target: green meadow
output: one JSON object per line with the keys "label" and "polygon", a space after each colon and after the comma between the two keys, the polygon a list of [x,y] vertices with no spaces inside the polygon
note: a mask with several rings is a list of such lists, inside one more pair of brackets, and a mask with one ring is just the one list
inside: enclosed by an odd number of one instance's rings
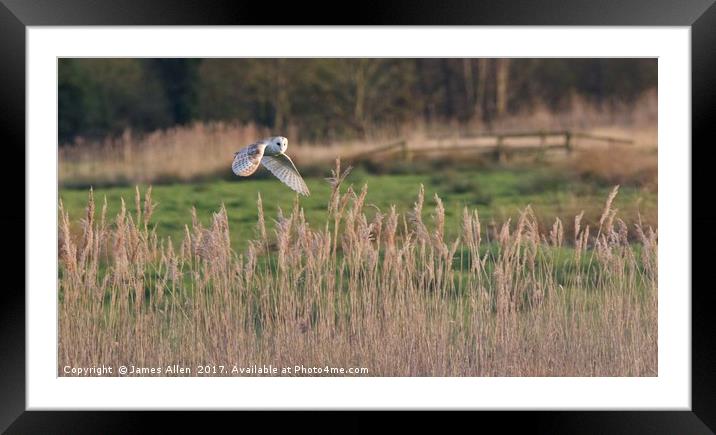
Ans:
{"label": "green meadow", "polygon": [[[442,199],[445,208],[446,234],[451,237],[459,232],[464,207],[476,208],[486,232],[510,219],[513,224],[525,206],[531,206],[543,230],[549,230],[556,217],[561,218],[568,235],[575,216],[584,211],[583,224],[597,225],[605,200],[613,187],[575,178],[546,168],[493,168],[468,171],[441,171],[435,174],[371,174],[359,168],[352,171],[344,183],[358,193],[367,184],[366,211],[368,217],[378,211],[387,213],[392,204],[401,214],[412,208],[421,183],[425,188],[425,204],[423,218],[430,223],[435,193]],[[261,194],[267,222],[270,228],[280,209],[288,213],[297,199],[309,223],[315,226],[325,225],[331,188],[322,177],[305,177],[312,196],[300,197],[273,177],[260,174],[254,178],[152,186],[152,199],[157,206],[150,221],[161,238],[171,237],[174,242],[182,241],[185,225],[191,225],[193,206],[201,223],[208,226],[213,214],[224,204],[227,210],[233,249],[242,251],[248,239],[254,238],[257,218],[257,197]],[[657,193],[640,187],[627,185],[621,186],[614,207],[619,210],[618,215],[631,228],[641,220],[642,224],[657,227]],[[122,198],[130,211],[135,209],[136,188],[144,195],[148,185],[96,188],[94,192],[99,212],[106,197],[109,221],[119,212]],[[84,215],[88,194],[87,188],[60,188],[59,195],[75,226]]]}

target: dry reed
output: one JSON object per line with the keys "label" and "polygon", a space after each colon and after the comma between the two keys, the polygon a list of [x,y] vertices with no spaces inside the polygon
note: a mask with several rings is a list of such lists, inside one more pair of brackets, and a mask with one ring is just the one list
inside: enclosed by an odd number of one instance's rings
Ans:
{"label": "dry reed", "polygon": [[366,367],[370,376],[657,376],[657,232],[637,225],[638,244],[627,242],[625,225],[611,207],[617,189],[610,196],[596,232],[574,219],[574,250],[564,248],[564,226],[557,219],[548,234],[541,234],[534,215],[528,206],[515,223],[505,222],[491,241],[476,210],[464,209],[461,234],[452,240],[445,239],[443,202],[436,196],[432,222],[423,221],[425,200],[421,186],[413,211],[403,217],[393,208],[366,216],[364,202],[367,190],[341,189],[346,176],[338,166],[329,182],[333,187],[325,224],[315,229],[307,223],[297,200],[289,211],[277,214],[272,231],[268,230],[259,196],[256,237],[243,252],[232,251],[226,208],[220,208],[207,228],[195,218],[181,241],[159,240],[150,222],[155,206],[148,190],[142,201],[137,190],[134,214],[123,205],[111,224],[107,219],[105,202],[98,216],[91,189],[81,236],[70,234],[69,216],[60,203],[59,344],[58,375],[65,366],[119,365],[145,367],[271,364],[276,367],[302,365],[308,367]]}
{"label": "dry reed", "polygon": [[[655,149],[657,144],[656,91],[646,92],[634,105],[613,103],[608,108],[598,107],[575,95],[567,108],[556,112],[540,106],[494,120],[489,124],[477,119],[464,124],[441,122],[433,124],[417,121],[373,131],[363,140],[337,140],[326,143],[311,143],[300,140],[300,131],[278,132],[252,125],[222,122],[196,123],[143,134],[135,134],[128,130],[120,137],[108,137],[101,141],[88,141],[80,138],[59,148],[59,180],[62,185],[104,185],[188,181],[220,175],[231,176],[229,168],[234,152],[260,138],[278,134],[287,135],[291,141],[290,154],[299,167],[309,171],[311,165],[325,166],[338,157],[349,158],[403,137],[414,148],[449,146],[460,144],[475,144],[475,138],[460,138],[465,131],[479,132],[490,131],[513,132],[553,130],[570,130],[633,139],[636,148],[604,152],[605,147],[598,142],[575,138],[572,144],[579,149],[601,151],[601,160],[613,162],[615,153],[621,154],[617,166],[625,169],[615,173],[614,166],[609,164],[589,165],[593,156],[589,155],[583,161],[588,165],[585,170],[606,170],[606,178],[623,177],[630,170],[642,170],[641,157],[645,151]],[[451,135],[450,140],[437,140],[431,137],[435,133]],[[439,157],[449,157],[455,154],[451,151]],[[519,145],[519,139],[511,139],[515,145]],[[633,158],[637,163],[629,165]],[[455,159],[464,159],[464,154]]]}

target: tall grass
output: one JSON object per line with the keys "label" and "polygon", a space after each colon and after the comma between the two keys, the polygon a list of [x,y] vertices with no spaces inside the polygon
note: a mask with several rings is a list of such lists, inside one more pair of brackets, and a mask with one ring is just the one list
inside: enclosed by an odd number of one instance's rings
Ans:
{"label": "tall grass", "polygon": [[[74,144],[66,144],[59,148],[59,184],[71,186],[108,185],[186,181],[232,175],[230,171],[231,162],[236,151],[259,139],[283,133],[255,126],[221,122],[197,123],[186,126],[179,126],[146,134],[136,134],[128,129],[119,137],[107,137],[101,141],[86,141],[80,138]],[[340,155],[352,155],[391,140],[390,136],[377,134],[366,140],[337,142],[330,145],[292,142],[288,151],[295,164],[304,169],[307,163],[313,164],[320,163],[323,168]]]}
{"label": "tall grass", "polygon": [[[78,138],[75,143],[62,145],[59,150],[59,183],[68,186],[88,186],[185,181],[221,176],[231,177],[230,167],[234,152],[260,138],[280,134],[290,137],[289,153],[301,171],[315,172],[314,167],[324,168],[336,158],[362,154],[400,138],[406,139],[412,148],[436,147],[464,142],[474,144],[476,139],[460,140],[460,134],[469,131],[519,131],[572,130],[632,139],[639,151],[621,155],[620,161],[639,156],[646,150],[653,150],[657,144],[657,101],[656,90],[644,94],[636,103],[628,105],[616,103],[600,107],[573,94],[570,104],[563,110],[555,112],[543,106],[538,106],[493,120],[489,124],[477,118],[465,123],[449,122],[442,120],[432,123],[417,120],[404,124],[372,129],[361,140],[331,140],[330,143],[311,143],[301,139],[300,130],[294,127],[282,132],[234,122],[199,122],[144,134],[136,134],[129,130],[119,137],[107,137],[101,141]],[[610,150],[605,154],[603,146],[585,139],[573,139],[573,145],[580,149],[595,149],[612,158],[618,153]],[[469,154],[454,155],[453,150],[439,156],[455,162],[470,158]],[[429,136],[436,134],[450,134],[450,140],[444,143]],[[389,163],[382,153],[377,160],[383,164]]]}
{"label": "tall grass", "polygon": [[[71,233],[68,215],[60,203],[59,253],[59,375],[63,366],[130,365],[149,367],[218,364],[368,368],[368,376],[657,376],[657,231],[637,225],[640,241],[634,245],[627,242],[627,227],[612,207],[617,187],[608,198],[597,229],[582,225],[580,215],[575,218],[573,233],[565,234],[564,223],[557,219],[549,232],[541,234],[534,215],[528,205],[516,222],[504,222],[494,238],[489,237],[476,209],[464,209],[459,237],[446,239],[444,205],[436,195],[432,213],[426,213],[423,189],[419,187],[412,212],[400,216],[394,208],[378,210],[364,203],[368,186],[359,191],[344,187],[346,174],[338,165],[329,181],[333,188],[322,226],[310,227],[298,200],[269,223],[258,196],[256,234],[244,252],[232,251],[226,208],[220,208],[206,228],[196,218],[186,227],[183,241],[160,240],[150,222],[155,208],[149,188],[142,199],[138,190],[132,211],[122,202],[121,212],[109,219],[106,202],[97,205],[91,190],[80,236]],[[573,238],[574,248],[565,247],[566,238]]]}

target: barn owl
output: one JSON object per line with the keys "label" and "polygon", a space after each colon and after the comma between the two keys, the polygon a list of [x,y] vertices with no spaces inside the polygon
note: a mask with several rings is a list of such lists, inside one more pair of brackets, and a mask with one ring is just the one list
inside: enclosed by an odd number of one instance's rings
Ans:
{"label": "barn owl", "polygon": [[260,163],[276,176],[279,180],[298,193],[306,196],[310,195],[309,189],[290,158],[285,153],[288,142],[287,138],[280,136],[276,136],[253,143],[235,153],[232,165],[232,170],[236,175],[245,177],[251,175],[257,170]]}

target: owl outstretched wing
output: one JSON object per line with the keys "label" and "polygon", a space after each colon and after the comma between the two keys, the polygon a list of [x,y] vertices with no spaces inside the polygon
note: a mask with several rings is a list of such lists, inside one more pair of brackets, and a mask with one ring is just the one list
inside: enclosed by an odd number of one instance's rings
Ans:
{"label": "owl outstretched wing", "polygon": [[272,156],[264,155],[260,162],[281,181],[293,190],[305,196],[309,196],[310,194],[308,187],[291,160],[286,154],[283,153]]}
{"label": "owl outstretched wing", "polygon": [[248,176],[254,173],[258,168],[264,153],[265,147],[260,145],[266,145],[262,142],[256,142],[236,152],[232,164],[232,170],[236,175],[243,176]]}

